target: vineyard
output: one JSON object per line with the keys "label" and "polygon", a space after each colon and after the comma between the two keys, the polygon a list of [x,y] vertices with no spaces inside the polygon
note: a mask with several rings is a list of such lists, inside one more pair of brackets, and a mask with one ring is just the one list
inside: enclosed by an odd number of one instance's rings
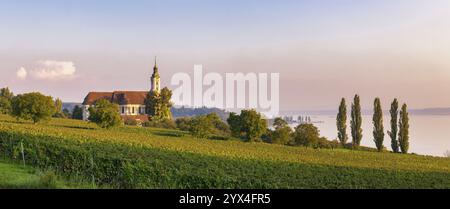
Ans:
{"label": "vineyard", "polygon": [[55,170],[58,174],[70,177],[81,177],[96,184],[116,188],[450,188],[450,159],[424,156],[347,150],[343,149],[329,150],[312,149],[257,143],[247,143],[236,140],[219,140],[197,139],[182,131],[150,128],[122,127],[109,130],[99,128],[93,124],[81,121],[64,119],[54,119],[50,122],[36,125],[23,121],[18,121],[8,116],[0,115],[0,154],[3,158],[18,161],[38,168]]}

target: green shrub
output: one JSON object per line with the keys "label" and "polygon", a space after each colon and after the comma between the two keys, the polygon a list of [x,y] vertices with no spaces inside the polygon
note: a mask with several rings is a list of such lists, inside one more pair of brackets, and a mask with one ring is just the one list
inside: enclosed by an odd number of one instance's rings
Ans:
{"label": "green shrub", "polygon": [[32,92],[34,93],[29,93],[18,95],[12,99],[12,115],[18,119],[31,120],[35,123],[42,121],[49,120],[50,118],[56,111],[54,103],[52,97],[43,95],[37,92]]}
{"label": "green shrub", "polygon": [[214,125],[207,116],[198,116],[194,118],[193,118],[190,123],[190,127],[189,131],[192,135],[193,136],[199,138],[207,138],[211,136],[213,132],[214,128]]}
{"label": "green shrub", "polygon": [[162,119],[157,121],[153,120],[147,121],[142,124],[142,126],[147,127],[161,128],[170,129],[176,129],[177,126],[176,125],[174,121],[170,119]]}
{"label": "green shrub", "polygon": [[263,119],[262,115],[253,109],[249,110],[242,110],[239,116],[232,112],[227,120],[231,132],[234,137],[241,138],[245,140],[250,142],[261,141],[261,137],[266,134],[267,128],[267,120]]}
{"label": "green shrub", "polygon": [[177,118],[175,121],[177,128],[183,131],[189,131],[190,129],[191,118],[185,117],[181,117],[183,118]]}
{"label": "green shrub", "polygon": [[284,120],[281,118],[276,118],[275,117],[273,127],[274,125],[274,130],[269,130],[269,132],[267,135],[266,139],[269,143],[286,145],[290,143],[292,139],[292,130],[288,123]]}
{"label": "green shrub", "polygon": [[128,118],[124,120],[124,124],[130,126],[137,126],[138,124],[138,123],[135,119],[129,118]]}
{"label": "green shrub", "polygon": [[39,189],[40,188],[52,189],[57,188],[58,178],[58,177],[54,172],[50,171],[48,171],[40,177],[38,185],[39,185]]}
{"label": "green shrub", "polygon": [[317,149],[320,138],[319,131],[317,127],[316,127],[312,124],[300,124],[295,128],[294,137],[294,144],[309,147],[313,147]]}
{"label": "green shrub", "polygon": [[114,104],[105,99],[101,99],[96,102],[95,106],[90,107],[89,110],[90,115],[89,116],[89,120],[95,123],[102,128],[110,128],[118,126],[122,124],[122,120],[118,111],[119,107],[117,104]]}

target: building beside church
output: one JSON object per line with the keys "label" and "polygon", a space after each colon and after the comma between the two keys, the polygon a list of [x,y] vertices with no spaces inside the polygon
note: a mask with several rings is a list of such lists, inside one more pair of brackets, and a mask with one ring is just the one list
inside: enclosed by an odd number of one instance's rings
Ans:
{"label": "building beside church", "polygon": [[[143,122],[148,121],[148,115],[146,114],[146,110],[145,101],[149,92],[149,91],[114,91],[112,92],[89,92],[85,98],[82,104],[83,116],[83,120],[88,120],[89,116],[89,112],[88,110],[91,106],[95,106],[96,102],[101,99],[105,99],[120,106],[118,110],[123,120],[135,120],[138,122]],[[159,94],[161,90],[160,85],[160,78],[156,61],[155,57],[155,64],[153,69],[153,73],[150,79],[151,83],[150,91],[158,92]]]}

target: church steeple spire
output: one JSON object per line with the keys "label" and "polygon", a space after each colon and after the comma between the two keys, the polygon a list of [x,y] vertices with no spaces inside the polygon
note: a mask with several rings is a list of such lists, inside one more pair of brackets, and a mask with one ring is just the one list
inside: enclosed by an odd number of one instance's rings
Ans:
{"label": "church steeple spire", "polygon": [[157,58],[155,55],[154,62],[154,69],[153,67],[154,73],[158,73],[157,59]]}
{"label": "church steeple spire", "polygon": [[160,77],[158,71],[157,60],[155,55],[154,65],[153,72],[153,73],[151,77],[151,91],[159,93],[160,91]]}

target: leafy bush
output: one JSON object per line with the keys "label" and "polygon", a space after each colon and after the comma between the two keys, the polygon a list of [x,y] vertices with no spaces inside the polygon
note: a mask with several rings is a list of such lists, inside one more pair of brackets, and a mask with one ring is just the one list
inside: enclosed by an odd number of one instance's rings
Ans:
{"label": "leafy bush", "polygon": [[261,141],[261,137],[266,133],[267,129],[267,120],[263,119],[261,114],[254,110],[242,110],[239,116],[235,113],[231,113],[227,121],[230,127],[231,133],[236,137],[245,139],[247,141]]}
{"label": "leafy bush", "polygon": [[217,113],[210,113],[206,115],[206,117],[211,124],[213,125],[212,134],[224,136],[230,136],[231,132],[230,133],[230,128],[227,123],[226,123],[221,119]]}
{"label": "leafy bush", "polygon": [[221,140],[227,139],[230,135],[230,130],[228,125],[223,121],[221,119],[217,113],[210,113],[206,115],[202,115],[191,118],[177,118],[176,122],[178,129],[185,131],[189,131],[194,137],[201,138],[209,138],[213,137],[215,139],[221,138]]}
{"label": "leafy bush", "polygon": [[12,106],[11,101],[4,97],[1,97],[0,95],[0,114],[10,114],[12,111]]}
{"label": "leafy bush", "polygon": [[50,171],[48,172],[47,172],[43,175],[40,177],[39,182],[39,187],[41,188],[52,189],[57,188],[58,178],[56,174],[54,172]]}
{"label": "leafy bush", "polygon": [[125,126],[126,125],[133,126],[137,126],[138,124],[138,122],[134,119],[130,118],[126,118],[124,121]]}
{"label": "leafy bush", "polygon": [[177,128],[183,131],[189,131],[190,129],[191,118],[185,117],[181,117],[183,118],[177,118],[175,121]]}
{"label": "leafy bush", "polygon": [[83,118],[83,111],[81,107],[77,105],[76,105],[73,110],[72,115],[72,119],[82,120]]}
{"label": "leafy bush", "polygon": [[14,94],[8,89],[10,88],[4,88],[0,89],[0,114],[11,114],[12,112],[12,100],[14,96]]}
{"label": "leafy bush", "polygon": [[295,129],[294,136],[294,140],[292,145],[297,146],[302,146],[311,147],[317,149],[319,148],[324,149],[335,149],[340,147],[341,143],[337,140],[329,141],[324,137],[320,137],[319,130],[312,124],[299,124]]}
{"label": "leafy bush", "polygon": [[268,141],[271,143],[277,144],[281,144],[285,145],[290,143],[292,139],[292,130],[291,128],[286,121],[280,118],[275,118],[273,126],[274,126],[275,130],[271,131],[269,131],[268,137]]}
{"label": "leafy bush", "polygon": [[325,137],[321,137],[321,139],[320,137],[317,145],[316,148],[329,149],[336,149],[340,147],[341,145],[341,144],[338,140],[328,141]]}
{"label": "leafy bush", "polygon": [[309,147],[317,147],[320,139],[319,131],[317,127],[316,127],[312,124],[300,124],[295,128],[294,137],[294,144]]}
{"label": "leafy bush", "polygon": [[213,122],[212,124],[210,120],[207,116],[198,116],[194,118],[190,121],[189,130],[189,131],[194,137],[201,138],[207,138],[211,135],[214,128]]}
{"label": "leafy bush", "polygon": [[30,120],[30,119],[35,123],[37,123],[44,120],[48,120],[55,112],[55,108],[54,103],[52,97],[43,95],[37,92],[32,93],[28,93],[17,96],[13,98],[12,103],[12,115],[19,119]]}
{"label": "leafy bush", "polygon": [[177,126],[176,125],[174,121],[170,119],[162,119],[157,121],[153,120],[147,121],[142,124],[143,127],[150,127],[159,128],[172,129],[176,129]]}
{"label": "leafy bush", "polygon": [[90,112],[89,120],[95,123],[102,128],[110,128],[118,126],[122,124],[122,120],[118,111],[117,111],[119,108],[117,104],[114,104],[105,99],[101,99],[96,102],[95,106],[89,108],[89,114]]}

